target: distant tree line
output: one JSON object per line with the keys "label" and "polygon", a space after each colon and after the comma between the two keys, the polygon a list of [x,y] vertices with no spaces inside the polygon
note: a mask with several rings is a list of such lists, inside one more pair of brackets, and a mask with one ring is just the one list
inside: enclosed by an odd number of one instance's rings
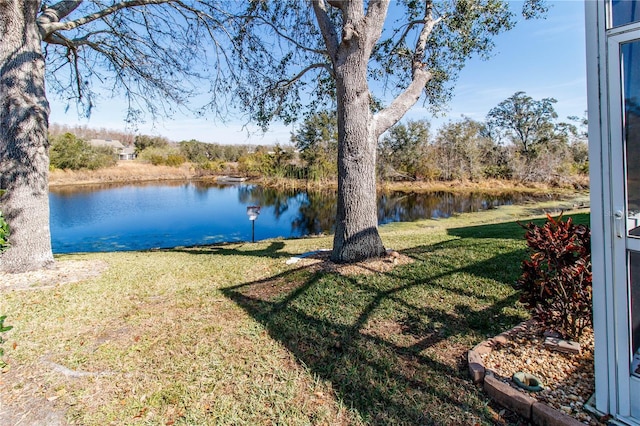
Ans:
{"label": "distant tree line", "polygon": [[[118,159],[117,153],[111,147],[99,147],[93,146],[88,142],[92,139],[108,139],[117,140],[126,146],[134,146],[138,161],[158,165],[179,166],[189,161],[199,170],[216,172],[237,171],[237,163],[257,148],[247,145],[225,145],[200,142],[195,140],[183,141],[176,143],[162,136],[134,135],[127,133],[104,129],[95,130],[82,126],[70,126],[53,124],[50,128],[53,130],[49,133],[50,149],[50,165],[52,169],[68,169],[72,170],[87,169],[93,170],[115,165]],[[258,151],[268,152],[268,150],[257,147]],[[243,160],[248,164],[252,160]]]}
{"label": "distant tree line", "polygon": [[[490,110],[484,122],[476,121],[468,117],[450,121],[433,133],[427,120],[417,120],[396,124],[380,138],[378,146],[377,173],[381,180],[438,181],[478,181],[484,179],[505,179],[528,183],[539,182],[554,185],[563,185],[585,181],[588,174],[588,150],[585,119],[570,116],[567,122],[559,122],[553,105],[557,100],[550,98],[535,100],[522,92],[518,92]],[[300,152],[300,167],[304,170],[306,179],[335,178],[337,135],[334,116],[329,113],[321,113],[308,117],[292,137],[292,141]]]}
{"label": "distant tree line", "polygon": [[[522,92],[517,92],[490,110],[484,122],[465,117],[449,121],[434,133],[428,120],[414,120],[396,124],[379,139],[377,158],[377,174],[381,181],[480,181],[484,179],[515,180],[524,183],[543,183],[553,185],[564,185],[586,181],[589,166],[585,119],[570,116],[566,122],[560,122],[553,106],[556,100],[552,98],[535,100]],[[116,158],[109,149],[91,147],[84,138],[113,138],[135,147],[138,160],[156,165],[178,166],[188,161],[205,173],[235,173],[253,177],[290,178],[321,182],[336,179],[338,134],[336,114],[332,110],[309,115],[292,134],[290,146],[226,145],[189,140],[176,143],[160,136],[138,135],[134,136],[121,132],[51,125],[51,167],[73,169],[106,167],[115,164]]]}

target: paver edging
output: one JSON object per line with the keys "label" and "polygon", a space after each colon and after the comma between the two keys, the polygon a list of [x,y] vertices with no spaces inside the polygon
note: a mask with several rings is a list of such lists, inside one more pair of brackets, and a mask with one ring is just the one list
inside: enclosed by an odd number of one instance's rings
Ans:
{"label": "paver edging", "polygon": [[531,397],[508,384],[497,379],[493,371],[485,368],[480,355],[491,352],[496,345],[506,343],[512,335],[532,324],[534,320],[528,320],[509,330],[480,343],[468,352],[467,357],[469,372],[474,383],[481,385],[483,389],[492,399],[508,409],[515,412],[538,426],[585,426],[576,419],[561,412],[550,406]]}

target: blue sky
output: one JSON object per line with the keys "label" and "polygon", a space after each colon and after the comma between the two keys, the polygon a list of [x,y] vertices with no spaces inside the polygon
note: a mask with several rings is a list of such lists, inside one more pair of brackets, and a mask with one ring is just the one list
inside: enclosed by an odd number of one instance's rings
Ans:
{"label": "blue sky", "polygon": [[[545,20],[520,21],[515,29],[497,37],[493,56],[488,60],[471,59],[461,73],[445,116],[434,117],[419,103],[406,115],[405,119],[426,119],[431,121],[433,130],[451,120],[457,120],[464,115],[476,120],[483,120],[490,109],[516,92],[523,91],[534,99],[553,98],[557,100],[555,107],[560,119],[564,120],[571,115],[583,116],[587,106],[586,85],[584,3],[580,0],[547,1],[551,7]],[[231,121],[225,124],[211,120],[180,115],[157,123],[141,123],[138,128],[139,133],[165,136],[172,140],[195,139],[206,142],[237,144],[288,144],[291,128],[277,123],[264,135],[255,128],[243,129],[242,123]],[[51,122],[63,124],[85,124],[91,128],[125,129],[123,103],[117,99],[104,100],[95,107],[89,120],[79,118],[72,107],[65,113],[63,103],[51,98]]]}

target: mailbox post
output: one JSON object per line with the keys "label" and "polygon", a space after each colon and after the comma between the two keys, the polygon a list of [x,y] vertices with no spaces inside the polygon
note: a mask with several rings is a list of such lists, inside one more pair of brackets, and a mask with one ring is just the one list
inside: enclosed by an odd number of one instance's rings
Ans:
{"label": "mailbox post", "polygon": [[260,206],[248,206],[247,209],[247,214],[252,224],[252,243],[255,242],[255,221],[259,215],[260,213]]}

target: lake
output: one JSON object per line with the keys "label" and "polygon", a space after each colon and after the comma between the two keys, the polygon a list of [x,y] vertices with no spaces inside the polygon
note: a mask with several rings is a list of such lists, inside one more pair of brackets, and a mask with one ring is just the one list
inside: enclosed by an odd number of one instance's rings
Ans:
{"label": "lake", "polygon": [[[51,233],[53,253],[118,251],[212,244],[223,242],[252,241],[252,225],[247,215],[247,206],[261,205],[260,215],[255,222],[254,236],[256,240],[280,237],[297,237],[333,232],[336,203],[334,191],[309,192],[302,190],[281,190],[250,184],[223,185],[207,182],[190,181],[186,182],[99,185],[55,187],[50,190]],[[478,193],[469,194],[388,192],[378,197],[378,215],[380,224],[429,218],[446,218],[456,213],[483,210],[506,204],[520,203],[529,200],[529,196],[514,194],[496,196]]]}

